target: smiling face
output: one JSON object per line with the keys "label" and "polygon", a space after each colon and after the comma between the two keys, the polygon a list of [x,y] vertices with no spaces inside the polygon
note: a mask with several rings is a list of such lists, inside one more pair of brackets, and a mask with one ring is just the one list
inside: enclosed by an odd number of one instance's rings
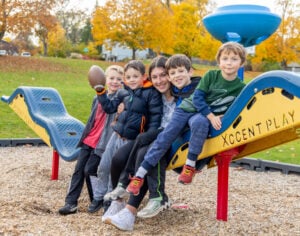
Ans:
{"label": "smiling face", "polygon": [[123,78],[123,74],[114,69],[110,69],[110,70],[106,72],[106,84],[108,91],[108,93],[115,93],[116,91],[122,87]]}
{"label": "smiling face", "polygon": [[169,76],[169,79],[172,84],[179,89],[181,89],[191,83],[191,77],[193,72],[191,68],[189,71],[188,71],[185,66],[181,66],[174,68],[170,68],[168,72]]}
{"label": "smiling face", "polygon": [[169,81],[169,77],[165,69],[161,67],[156,67],[151,71],[151,75],[150,76],[153,86],[162,94],[164,94],[168,92],[171,86],[171,85]]}
{"label": "smiling face", "polygon": [[237,74],[238,71],[242,64],[242,60],[241,60],[240,56],[232,51],[226,51],[226,50],[222,52],[219,59],[219,68],[221,69],[223,78],[227,80],[233,80],[236,78]]}
{"label": "smiling face", "polygon": [[144,75],[139,71],[131,67],[132,68],[128,68],[125,72],[125,75],[124,80],[125,84],[131,89],[134,90],[143,86],[143,83],[146,78],[146,76]]}

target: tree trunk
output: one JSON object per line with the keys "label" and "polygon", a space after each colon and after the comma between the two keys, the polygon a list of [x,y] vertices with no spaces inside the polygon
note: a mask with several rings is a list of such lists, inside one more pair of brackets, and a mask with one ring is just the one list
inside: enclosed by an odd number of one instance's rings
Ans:
{"label": "tree trunk", "polygon": [[136,49],[134,47],[132,50],[132,60],[135,60],[136,58]]}
{"label": "tree trunk", "polygon": [[42,40],[43,42],[44,53],[43,53],[46,58],[48,55],[48,45],[46,40],[44,39]]}

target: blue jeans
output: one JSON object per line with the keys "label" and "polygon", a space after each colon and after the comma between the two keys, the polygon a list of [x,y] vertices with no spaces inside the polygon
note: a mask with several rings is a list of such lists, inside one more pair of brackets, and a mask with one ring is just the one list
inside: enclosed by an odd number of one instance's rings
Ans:
{"label": "blue jeans", "polygon": [[206,117],[199,113],[192,113],[186,112],[180,108],[176,108],[172,115],[172,117],[170,121],[163,131],[160,133],[147,153],[144,158],[144,160],[141,165],[148,171],[149,171],[151,165],[153,167],[157,165],[159,161],[166,153],[171,146],[171,145],[182,132],[187,125],[189,125],[191,132],[191,136],[189,142],[189,152],[188,156],[194,157],[191,161],[196,161],[198,155],[201,153],[203,145],[208,135],[210,122]]}

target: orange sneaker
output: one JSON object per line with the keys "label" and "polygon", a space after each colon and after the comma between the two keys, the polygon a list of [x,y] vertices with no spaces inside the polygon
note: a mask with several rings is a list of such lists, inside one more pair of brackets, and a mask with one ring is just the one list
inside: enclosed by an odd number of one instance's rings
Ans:
{"label": "orange sneaker", "polygon": [[136,196],[137,195],[139,194],[140,190],[140,189],[142,186],[144,182],[144,179],[139,177],[138,177],[134,176],[136,177],[132,177],[130,182],[126,189],[127,192],[131,193]]}
{"label": "orange sneaker", "polygon": [[189,184],[191,183],[196,171],[197,170],[193,167],[186,165],[184,165],[181,173],[178,177],[178,182],[184,184]]}

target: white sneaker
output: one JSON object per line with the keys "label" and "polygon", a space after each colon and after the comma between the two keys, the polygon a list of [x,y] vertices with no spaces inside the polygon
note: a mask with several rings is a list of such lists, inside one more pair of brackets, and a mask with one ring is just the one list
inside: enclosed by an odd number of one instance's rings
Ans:
{"label": "white sneaker", "polygon": [[124,208],[116,214],[112,216],[106,218],[105,222],[103,223],[110,224],[121,230],[126,231],[132,231],[133,229],[134,224],[135,220],[135,216],[129,209],[125,208]]}
{"label": "white sneaker", "polygon": [[137,213],[137,216],[141,218],[150,218],[155,216],[161,212],[162,211],[169,208],[170,204],[169,202],[165,202],[164,204],[161,203],[161,199],[160,198],[157,198],[153,199],[149,199],[149,200],[146,206],[141,210]]}
{"label": "white sneaker", "polygon": [[112,201],[110,206],[106,211],[102,217],[102,222],[104,222],[107,218],[108,217],[112,216],[116,214],[124,208],[125,208],[126,204],[125,201]]}
{"label": "white sneaker", "polygon": [[126,189],[121,186],[117,186],[114,190],[106,194],[105,193],[104,200],[105,201],[109,201],[116,200],[120,198],[124,198],[129,196],[129,194],[126,190]]}

